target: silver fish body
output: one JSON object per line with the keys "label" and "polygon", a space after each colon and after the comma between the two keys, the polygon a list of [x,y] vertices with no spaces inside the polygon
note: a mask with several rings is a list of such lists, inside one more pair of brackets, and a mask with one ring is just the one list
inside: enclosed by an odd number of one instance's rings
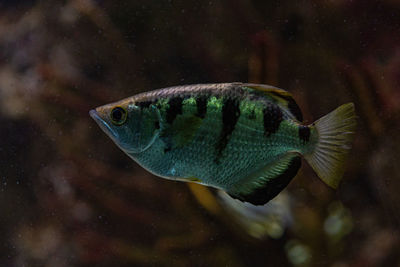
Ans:
{"label": "silver fish body", "polygon": [[[180,86],[157,90],[141,94],[97,108],[89,113],[100,126],[124,152],[146,169],[158,176],[169,179],[196,182],[223,190],[235,198],[255,204],[264,204],[278,194],[291,180],[296,174],[301,164],[301,155],[303,155],[326,183],[335,187],[343,171],[343,162],[348,150],[355,127],[354,107],[351,103],[341,107],[328,122],[322,119],[314,125],[302,125],[301,111],[289,93],[281,89],[266,85],[235,83],[212,84]],[[340,124],[342,118],[347,118],[346,123]],[[339,136],[335,139],[331,138],[332,133]],[[329,132],[321,137],[324,131]]]}

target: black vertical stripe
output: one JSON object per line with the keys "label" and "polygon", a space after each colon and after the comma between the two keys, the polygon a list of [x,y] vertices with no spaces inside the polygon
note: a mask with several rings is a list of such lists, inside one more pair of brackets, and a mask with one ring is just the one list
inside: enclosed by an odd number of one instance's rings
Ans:
{"label": "black vertical stripe", "polygon": [[182,114],[182,106],[183,98],[178,96],[177,97],[173,97],[169,99],[169,103],[168,101],[169,106],[166,111],[166,122],[170,124],[172,124],[175,119],[177,115]]}
{"label": "black vertical stripe", "polygon": [[219,162],[219,158],[221,157],[223,151],[226,147],[228,143],[230,137],[235,128],[235,127],[240,115],[239,101],[227,97],[224,101],[222,108],[222,123],[223,125],[219,140],[218,141],[216,146],[217,154],[216,162]]}
{"label": "black vertical stripe", "polygon": [[281,94],[277,92],[271,92],[272,94],[277,96],[287,101],[288,108],[291,113],[295,116],[295,118],[301,122],[303,121],[303,116],[301,111],[299,107],[295,101],[291,96]]}
{"label": "black vertical stripe", "polygon": [[271,134],[276,132],[279,128],[279,126],[283,119],[283,115],[282,112],[279,107],[273,104],[271,104],[264,108],[263,113],[264,133],[266,136],[270,136]]}
{"label": "black vertical stripe", "polygon": [[307,126],[305,126],[301,125],[301,127],[300,125],[298,129],[299,131],[299,138],[305,143],[309,141],[310,135],[310,128]]}
{"label": "black vertical stripe", "polygon": [[254,108],[250,110],[247,116],[249,118],[247,119],[254,120],[256,119],[255,109]]}
{"label": "black vertical stripe", "polygon": [[146,108],[147,108],[154,102],[152,101],[141,101],[143,102],[139,102],[135,104],[141,108],[141,109]]}
{"label": "black vertical stripe", "polygon": [[207,112],[207,104],[209,97],[204,95],[202,95],[198,97],[197,96],[196,101],[197,113],[195,115],[201,118],[204,118]]}

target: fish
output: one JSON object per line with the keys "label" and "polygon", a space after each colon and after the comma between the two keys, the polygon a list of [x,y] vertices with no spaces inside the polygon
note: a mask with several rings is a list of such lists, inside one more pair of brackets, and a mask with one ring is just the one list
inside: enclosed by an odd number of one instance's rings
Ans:
{"label": "fish", "polygon": [[304,158],[324,183],[333,188],[337,188],[344,173],[345,162],[351,149],[355,133],[356,123],[355,107],[353,103],[344,104],[311,124],[304,124],[302,112],[290,93],[277,87],[261,84],[233,82],[229,83],[203,84],[176,86],[142,93],[90,110],[89,114],[99,126],[114,142],[119,148],[146,170],[159,177],[178,181],[193,182],[225,191],[232,198],[255,205],[263,205],[279,194],[296,175]]}

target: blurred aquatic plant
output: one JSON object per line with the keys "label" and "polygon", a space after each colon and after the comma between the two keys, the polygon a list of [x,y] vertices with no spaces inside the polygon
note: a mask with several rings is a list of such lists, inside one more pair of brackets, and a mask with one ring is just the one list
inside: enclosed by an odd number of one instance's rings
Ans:
{"label": "blurred aquatic plant", "polygon": [[224,223],[228,223],[235,226],[254,238],[259,239],[271,238],[278,239],[282,237],[286,229],[292,222],[289,197],[287,192],[283,192],[275,198],[265,205],[257,206],[231,198],[231,197],[222,191],[218,190],[211,190],[208,188],[194,183],[188,185],[191,191],[195,196],[199,203],[202,205],[212,214],[219,217]]}
{"label": "blurred aquatic plant", "polygon": [[290,208],[289,197],[287,192],[282,192],[275,198],[268,203],[262,206],[256,206],[233,199],[228,195],[222,191],[218,191],[218,195],[222,202],[224,208],[241,225],[248,234],[256,238],[264,238],[268,236],[275,239],[278,239],[282,237],[287,227],[291,224],[293,219]]}
{"label": "blurred aquatic plant", "polygon": [[340,202],[334,203],[336,202],[330,204],[328,208],[328,215],[324,223],[324,230],[332,240],[334,244],[335,243],[340,240],[346,235],[350,233],[353,227],[353,221],[351,216],[349,210],[345,208]]}
{"label": "blurred aquatic plant", "polygon": [[310,248],[308,246],[297,240],[290,240],[286,243],[285,247],[288,258],[291,263],[295,266],[310,266],[312,261],[312,252]]}

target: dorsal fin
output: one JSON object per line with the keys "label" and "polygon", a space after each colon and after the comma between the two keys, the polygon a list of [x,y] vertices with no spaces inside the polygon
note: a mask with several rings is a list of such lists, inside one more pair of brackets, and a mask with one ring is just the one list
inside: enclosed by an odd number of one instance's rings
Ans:
{"label": "dorsal fin", "polygon": [[255,171],[242,181],[236,184],[226,192],[232,197],[256,205],[263,205],[280,193],[289,183],[296,174],[301,165],[301,158],[298,153],[292,152],[288,152],[283,155],[273,162],[262,168]]}
{"label": "dorsal fin", "polygon": [[282,89],[272,86],[260,84],[243,83],[242,86],[252,89],[256,92],[265,96],[284,108],[288,111],[289,115],[301,122],[303,121],[302,113],[299,107],[290,93]]}

